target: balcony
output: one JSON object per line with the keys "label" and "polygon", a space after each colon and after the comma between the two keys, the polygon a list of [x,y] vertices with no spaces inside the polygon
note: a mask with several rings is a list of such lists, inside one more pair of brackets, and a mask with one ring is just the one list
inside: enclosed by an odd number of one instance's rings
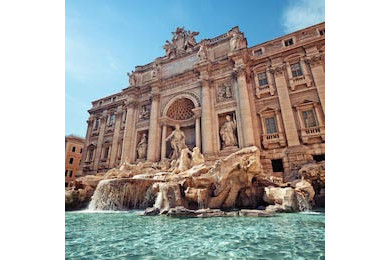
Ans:
{"label": "balcony", "polygon": [[295,77],[294,77],[289,80],[291,89],[292,90],[294,91],[295,90],[297,86],[304,85],[308,86],[306,87],[311,87],[312,83],[312,80],[310,76],[308,75],[303,75]]}
{"label": "balcony", "polygon": [[305,143],[306,144],[315,143],[319,141],[325,141],[325,127],[323,126],[314,126],[316,127],[302,128],[301,131],[301,138],[304,144]]}
{"label": "balcony", "polygon": [[273,96],[275,92],[274,88],[272,84],[267,84],[269,85],[257,86],[256,89],[256,94],[257,98],[259,98],[263,95],[270,93]]}
{"label": "balcony", "polygon": [[283,132],[278,132],[274,133],[264,134],[262,136],[262,142],[263,146],[267,149],[272,149],[286,146],[286,140]]}

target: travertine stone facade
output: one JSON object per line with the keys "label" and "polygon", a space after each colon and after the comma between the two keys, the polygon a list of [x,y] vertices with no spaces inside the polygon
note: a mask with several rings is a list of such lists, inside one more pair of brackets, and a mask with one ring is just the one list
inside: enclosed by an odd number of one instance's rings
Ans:
{"label": "travertine stone facade", "polygon": [[261,150],[261,160],[266,171],[272,175],[294,171],[300,164],[312,160],[324,160],[325,153],[325,23],[321,23],[264,43],[249,47],[243,33],[236,27],[218,37],[196,41],[195,36],[199,34],[179,27],[173,34],[173,38],[164,45],[165,55],[144,66],[137,66],[133,72],[129,73],[129,86],[118,93],[92,102],[82,163],[83,174],[93,174],[110,169],[126,161],[133,163],[140,161],[156,162],[168,158],[173,158],[174,152],[170,137],[177,125],[185,138],[185,143],[188,148],[199,147],[207,160],[215,160],[244,147],[255,145]]}
{"label": "travertine stone facade", "polygon": [[79,170],[81,163],[81,159],[84,147],[84,139],[73,135],[70,135],[65,137],[65,187],[68,187],[72,181],[74,181]]}

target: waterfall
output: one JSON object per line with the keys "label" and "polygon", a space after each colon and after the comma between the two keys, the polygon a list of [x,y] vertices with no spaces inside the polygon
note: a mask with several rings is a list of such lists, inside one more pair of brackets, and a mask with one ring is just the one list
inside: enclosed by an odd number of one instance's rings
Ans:
{"label": "waterfall", "polygon": [[299,211],[310,211],[311,207],[309,201],[307,199],[305,194],[301,192],[296,192],[297,199],[298,203],[298,207]]}
{"label": "waterfall", "polygon": [[104,180],[100,181],[92,197],[92,199],[89,205],[89,210],[118,210],[141,209],[147,208],[150,204],[154,202],[155,197],[152,191],[152,185],[154,181],[142,179],[111,179],[109,180]]}
{"label": "waterfall", "polygon": [[197,191],[197,195],[198,209],[204,209],[205,207],[203,200],[201,194],[202,196],[201,191],[201,189],[198,189]]}

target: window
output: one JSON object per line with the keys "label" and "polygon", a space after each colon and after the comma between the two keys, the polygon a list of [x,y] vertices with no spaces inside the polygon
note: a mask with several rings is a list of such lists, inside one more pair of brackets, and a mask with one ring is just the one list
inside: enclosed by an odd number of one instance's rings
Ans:
{"label": "window", "polygon": [[286,47],[289,46],[293,45],[293,39],[291,38],[289,39],[284,41],[284,43]]}
{"label": "window", "polygon": [[72,148],[72,152],[75,152],[76,151],[76,147],[73,146]]}
{"label": "window", "polygon": [[100,101],[99,104],[100,107],[102,105],[102,101]]}
{"label": "window", "polygon": [[304,123],[306,128],[315,127],[317,126],[317,121],[313,110],[305,110],[307,111],[302,111],[302,115]]}
{"label": "window", "polygon": [[114,114],[111,114],[109,118],[109,126],[112,126],[114,122],[115,116]]}
{"label": "window", "polygon": [[68,183],[65,183],[65,187],[68,187]]}
{"label": "window", "polygon": [[276,121],[275,117],[268,117],[270,118],[265,118],[265,122],[266,126],[267,134],[275,133],[277,132]]}
{"label": "window", "polygon": [[295,63],[291,65],[291,69],[293,77],[295,77],[302,76],[303,74],[300,63],[298,62],[299,63]]}
{"label": "window", "polygon": [[317,162],[325,161],[325,154],[322,154],[318,155],[313,155],[313,159]]}
{"label": "window", "polygon": [[83,149],[81,147],[80,152],[81,154],[83,150]]}
{"label": "window", "polygon": [[72,173],[73,173],[71,169],[69,172],[69,177],[72,177]]}
{"label": "window", "polygon": [[274,172],[284,172],[284,169],[282,159],[274,159],[276,160],[271,160],[272,164],[273,173]]}
{"label": "window", "polygon": [[98,129],[100,123],[100,119],[98,117],[95,122],[95,125],[94,130]]}
{"label": "window", "polygon": [[263,53],[262,49],[261,49],[254,51],[254,56],[261,56]]}
{"label": "window", "polygon": [[112,100],[114,103],[116,101],[116,97],[113,97]]}
{"label": "window", "polygon": [[319,31],[320,35],[325,35],[325,29],[323,29]]}
{"label": "window", "polygon": [[73,164],[73,162],[74,158],[70,158],[69,163],[69,164]]}
{"label": "window", "polygon": [[67,172],[69,171],[65,170],[65,178],[67,176]]}
{"label": "window", "polygon": [[258,75],[259,85],[261,86],[268,85],[268,82],[266,72],[264,72],[259,74]]}
{"label": "window", "polygon": [[106,147],[104,151],[104,159],[107,159],[108,158],[109,148],[110,147]]}

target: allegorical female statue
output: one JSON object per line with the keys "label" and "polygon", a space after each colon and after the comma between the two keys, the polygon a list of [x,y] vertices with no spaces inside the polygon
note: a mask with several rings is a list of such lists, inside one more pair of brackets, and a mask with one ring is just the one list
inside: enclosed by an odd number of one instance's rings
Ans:
{"label": "allegorical female statue", "polygon": [[186,144],[185,143],[185,136],[183,131],[179,129],[181,128],[180,127],[177,123],[177,125],[175,125],[175,129],[166,139],[166,141],[171,140],[171,148],[173,149],[173,153],[171,157],[171,159],[176,159],[180,156],[182,149],[187,148]]}
{"label": "allegorical female statue", "polygon": [[146,133],[143,133],[143,134],[140,141],[137,146],[138,159],[142,159],[146,158],[147,142]]}
{"label": "allegorical female statue", "polygon": [[227,115],[226,118],[227,121],[221,126],[220,131],[220,135],[223,142],[222,149],[223,149],[230,146],[237,146],[237,139],[234,132],[236,129],[237,125],[235,119],[232,120],[230,115]]}

